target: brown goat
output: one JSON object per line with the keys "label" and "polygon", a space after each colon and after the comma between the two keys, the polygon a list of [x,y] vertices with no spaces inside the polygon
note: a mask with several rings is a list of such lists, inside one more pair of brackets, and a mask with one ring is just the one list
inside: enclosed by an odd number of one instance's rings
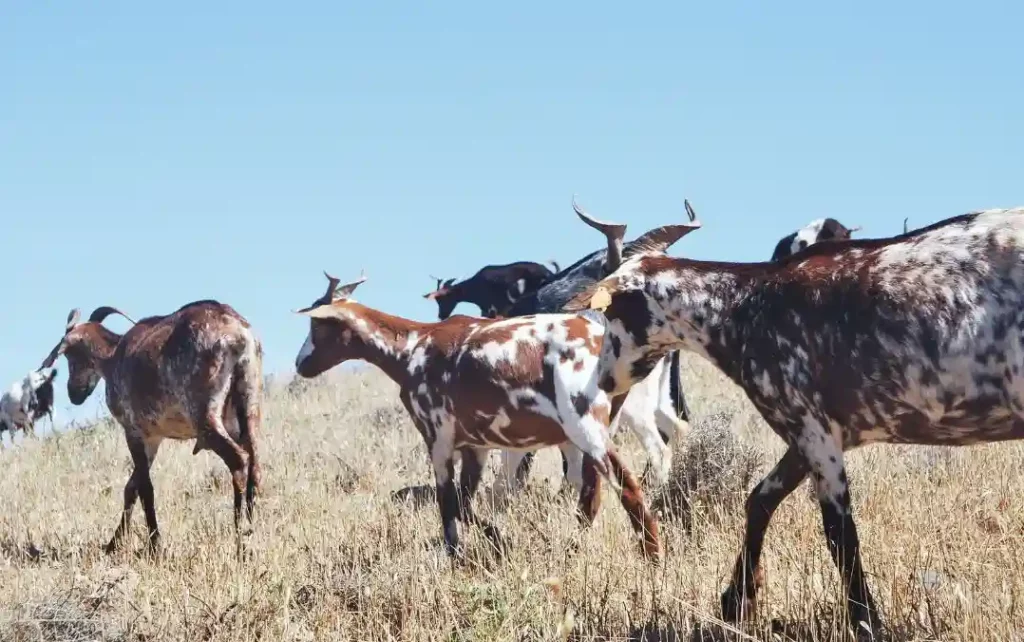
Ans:
{"label": "brown goat", "polygon": [[188,304],[171,314],[142,319],[122,336],[104,327],[101,322],[113,312],[128,317],[112,307],[97,308],[86,323],[78,324],[79,309],[70,312],[64,336],[42,364],[50,367],[62,353],[67,357],[69,371],[67,389],[72,404],[80,405],[89,397],[102,377],[106,382],[106,403],[114,418],[123,426],[134,469],[124,489],[124,505],[121,520],[106,550],[115,551],[128,528],[136,498],[140,498],[146,516],[151,550],[158,549],[159,536],[150,471],[160,443],[166,438],[178,440],[196,439],[193,454],[209,448],[222,458],[232,473],[235,525],[238,532],[243,494],[246,498],[246,516],[251,523],[255,496],[260,484],[260,468],[256,445],[261,419],[262,387],[262,348],[249,323],[230,306],[206,299]]}

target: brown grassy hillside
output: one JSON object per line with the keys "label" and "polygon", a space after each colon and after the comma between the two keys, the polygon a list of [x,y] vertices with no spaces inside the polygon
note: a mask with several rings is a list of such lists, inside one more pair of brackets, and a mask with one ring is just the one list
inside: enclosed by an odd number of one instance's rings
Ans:
{"label": "brown grassy hillside", "polygon": [[[7,450],[0,454],[0,640],[550,640],[566,632],[580,640],[846,639],[836,572],[825,547],[817,507],[806,484],[782,506],[767,537],[766,580],[757,621],[732,634],[717,626],[718,601],[740,543],[744,495],[781,452],[780,444],[737,390],[702,363],[690,363],[685,382],[696,419],[688,451],[678,453],[674,490],[648,499],[670,509],[684,492],[694,505],[689,517],[663,521],[668,557],[659,569],[643,563],[623,512],[606,490],[600,518],[588,533],[578,530],[571,500],[556,494],[557,451],[543,451],[529,489],[501,514],[478,498],[482,513],[495,515],[512,547],[508,560],[495,564],[480,533],[463,529],[471,561],[453,568],[442,551],[436,505],[396,491],[433,482],[423,445],[397,402],[394,386],[376,373],[334,376],[300,391],[269,390],[263,442],[265,481],[254,534],[247,539],[248,560],[236,562],[227,471],[210,452],[192,457],[190,444],[165,443],[155,465],[156,500],[167,555],[159,561],[139,556],[144,528],[140,509],[126,552],[109,558],[100,551],[115,527],[130,460],[120,430],[107,423]],[[1022,446],[1008,444],[958,449],[874,447],[849,455],[855,507],[873,589],[898,639],[1011,640],[1024,631],[1024,494]],[[636,440],[625,434],[618,439],[637,473],[643,468]]]}

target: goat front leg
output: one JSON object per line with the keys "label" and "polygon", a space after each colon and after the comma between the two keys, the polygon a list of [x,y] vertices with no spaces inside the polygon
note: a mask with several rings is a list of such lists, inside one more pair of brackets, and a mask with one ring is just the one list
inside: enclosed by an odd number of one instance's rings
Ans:
{"label": "goat front leg", "polygon": [[589,527],[596,518],[600,507],[600,499],[601,479],[595,459],[589,455],[584,455],[581,464],[581,483],[578,504],[578,516],[582,526]]}
{"label": "goat front leg", "polygon": [[802,453],[796,447],[791,447],[768,475],[757,484],[746,500],[746,527],[743,547],[736,560],[730,584],[721,597],[723,619],[728,622],[737,622],[754,611],[759,580],[759,564],[765,532],[774,513],[782,501],[796,489],[808,474],[808,466]]}
{"label": "goat front leg", "polygon": [[154,492],[149,471],[159,449],[160,439],[145,441],[135,436],[127,436],[128,447],[133,461],[133,471],[124,487],[122,515],[114,534],[105,548],[106,553],[113,553],[119,548],[125,534],[130,525],[134,505],[137,499],[141,498],[149,532],[149,545],[151,552],[159,549],[160,534],[156,518]]}
{"label": "goat front leg", "polygon": [[634,475],[628,470],[614,450],[609,449],[606,455],[606,473],[619,485],[620,495],[620,501],[628,516],[633,530],[642,536],[642,552],[644,557],[657,561],[660,557],[659,525],[656,518],[647,507],[642,490]]}

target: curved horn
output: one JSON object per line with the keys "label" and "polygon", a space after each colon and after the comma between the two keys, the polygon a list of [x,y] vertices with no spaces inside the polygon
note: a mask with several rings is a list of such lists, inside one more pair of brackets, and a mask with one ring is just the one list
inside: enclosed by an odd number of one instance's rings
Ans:
{"label": "curved horn", "polygon": [[68,332],[77,325],[78,321],[80,317],[80,310],[77,308],[73,308],[69,313],[67,318],[65,332]]}
{"label": "curved horn", "polygon": [[63,337],[59,343],[53,348],[49,354],[43,361],[37,371],[46,368],[52,367],[56,361],[60,354],[62,354],[66,345]]}
{"label": "curved horn", "polygon": [[854,226],[856,227],[848,228],[848,232],[852,234],[854,232],[858,232],[862,230],[862,226]]}
{"label": "curved horn", "polygon": [[700,222],[689,224],[680,224],[668,225],[655,228],[645,233],[633,241],[626,250],[627,256],[640,253],[664,252],[673,244],[687,234],[703,226]]}
{"label": "curved horn", "polygon": [[335,288],[333,296],[335,300],[347,299],[359,285],[367,280],[365,273],[361,271],[360,278],[355,281]]}
{"label": "curved horn", "polygon": [[548,262],[553,268],[554,273],[559,273],[560,271],[560,267],[558,263],[554,260],[549,260]]}
{"label": "curved horn", "polygon": [[905,235],[908,231],[908,224],[907,226],[908,221],[908,217],[904,219],[903,232]]}
{"label": "curved horn", "polygon": [[101,323],[111,314],[118,314],[134,325],[136,321],[126,314],[118,309],[110,306],[101,306],[93,311],[89,318],[89,322],[94,323]]}
{"label": "curved horn", "polygon": [[572,202],[573,209],[580,219],[589,226],[601,232],[606,236],[608,255],[606,261],[608,271],[613,272],[621,265],[623,242],[626,230],[626,225],[600,221],[587,214],[577,203],[574,194]]}
{"label": "curved horn", "polygon": [[328,279],[329,283],[326,291],[324,297],[325,300],[329,301],[333,298],[335,290],[340,282],[340,279],[331,275],[324,270],[324,276]]}
{"label": "curved horn", "polygon": [[702,223],[697,218],[696,212],[689,201],[685,198],[684,205],[690,223],[668,225],[655,228],[645,233],[630,243],[627,249],[627,254],[658,252],[664,252],[673,244],[687,234],[702,227]]}
{"label": "curved horn", "polygon": [[684,199],[684,207],[691,223],[697,220],[697,216],[695,211],[688,200],[689,199]]}

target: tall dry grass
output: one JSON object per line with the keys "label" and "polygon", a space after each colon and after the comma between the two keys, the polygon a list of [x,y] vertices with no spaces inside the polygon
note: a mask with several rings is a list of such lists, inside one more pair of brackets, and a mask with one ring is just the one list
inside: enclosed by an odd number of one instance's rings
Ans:
{"label": "tall dry grass", "polygon": [[[546,640],[568,635],[583,640],[846,639],[837,575],[823,541],[817,506],[806,485],[782,505],[772,524],[765,553],[766,587],[760,596],[757,619],[733,633],[717,624],[719,598],[740,543],[744,495],[783,451],[740,392],[702,362],[690,362],[684,379],[696,420],[688,448],[678,453],[671,487],[647,498],[672,517],[662,522],[668,556],[659,568],[644,564],[622,509],[606,489],[600,518],[590,531],[578,530],[573,499],[556,493],[560,464],[554,449],[542,452],[530,487],[502,513],[487,504],[485,487],[478,510],[494,516],[512,546],[507,560],[495,563],[480,532],[463,529],[469,561],[453,567],[441,550],[438,513],[429,492],[401,490],[433,483],[423,444],[396,400],[395,387],[376,373],[339,375],[292,391],[279,386],[268,391],[263,441],[265,486],[244,562],[236,559],[227,471],[210,452],[193,457],[190,444],[165,443],[155,465],[156,498],[166,555],[157,561],[139,555],[144,527],[140,509],[125,552],[108,558],[101,551],[117,521],[130,460],[119,428],[104,423],[3,451],[0,521],[0,639],[15,640]],[[1022,448],[1015,443],[958,449],[876,446],[849,455],[855,509],[871,584],[897,639],[1021,640],[1024,624]],[[644,468],[640,450],[630,434],[618,438],[635,471]]]}

